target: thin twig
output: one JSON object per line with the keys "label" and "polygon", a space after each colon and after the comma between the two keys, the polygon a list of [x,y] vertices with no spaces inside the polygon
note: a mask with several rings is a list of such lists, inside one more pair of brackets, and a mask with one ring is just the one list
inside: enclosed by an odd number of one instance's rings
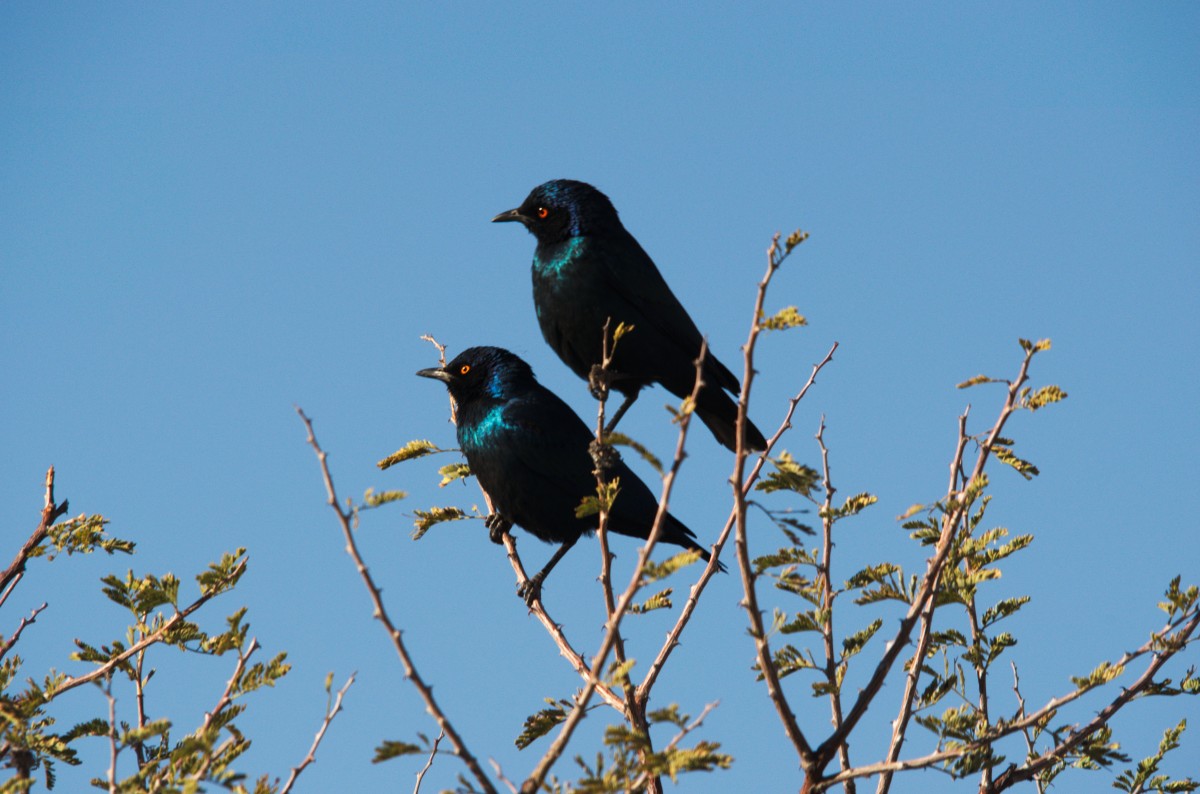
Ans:
{"label": "thin twig", "polygon": [[256,638],[252,638],[245,650],[239,650],[238,659],[233,673],[228,681],[222,694],[214,708],[206,714],[200,733],[205,733],[209,730],[217,716],[229,706],[232,701],[234,689],[240,682],[244,673],[247,661],[261,647],[258,643]]}
{"label": "thin twig", "polygon": [[[660,649],[643,682],[639,687],[639,699],[643,699],[657,679],[670,655],[679,644],[681,635],[696,607],[700,596],[717,570],[716,562],[710,560],[700,579],[691,587],[689,595],[679,616]],[[785,432],[792,427],[791,420],[799,404],[815,381],[817,374],[831,361],[838,346],[835,342],[820,362],[814,364],[808,380],[798,393],[789,399],[788,408],[777,430],[767,441],[766,451],[755,462],[743,485],[743,492],[749,494],[758,478],[770,452]],[[718,558],[735,524],[736,512],[734,507],[727,519],[713,547],[712,555],[714,561]]]}
{"label": "thin twig", "polygon": [[[662,531],[672,489],[685,456],[685,444],[692,415],[692,411],[684,411],[680,414],[676,448],[671,466],[665,474],[657,512],[648,537],[638,552],[638,556],[630,582],[616,604],[613,614],[607,622],[604,637],[591,665],[584,689],[576,698],[575,706],[564,722],[555,739],[534,770],[521,786],[521,794],[532,794],[540,788],[551,768],[561,755],[586,710],[598,679],[610,653],[622,619],[644,581],[643,571]],[[698,386],[694,386],[689,404],[694,405]],[[710,561],[709,570],[716,563]]]}
{"label": "thin twig", "polygon": [[51,691],[47,693],[47,697],[56,697],[67,691],[106,676],[120,664],[145,649],[159,642],[173,629],[215,596],[225,592],[225,587],[228,583],[236,580],[245,571],[247,560],[243,559],[230,573],[181,611],[177,612],[163,623],[158,629],[87,674],[76,677],[69,677]]}
{"label": "thin twig", "polygon": [[[1112,666],[1124,667],[1144,655],[1154,654],[1144,673],[1131,686],[1124,688],[1088,724],[1074,730],[1053,748],[1020,767],[1011,766],[993,782],[994,791],[1001,791],[1015,784],[1033,779],[1039,771],[1053,763],[1109,722],[1120,709],[1139,696],[1153,683],[1154,677],[1172,657],[1195,639],[1194,635],[1200,627],[1200,608],[1194,608],[1159,632],[1137,650],[1125,654]],[[932,767],[943,762],[988,748],[1005,737],[1045,723],[1066,705],[1078,699],[1091,690],[1087,688],[1079,688],[1065,695],[1052,699],[1034,713],[1017,716],[1009,721],[1002,721],[972,742],[916,758],[865,765],[827,777],[813,783],[811,789],[815,794],[849,779],[867,777],[885,773]],[[1162,648],[1160,638],[1174,634],[1168,648]]]}
{"label": "thin twig", "polygon": [[[883,685],[902,649],[908,642],[927,601],[933,599],[939,585],[942,568],[950,554],[958,527],[968,506],[965,493],[955,493],[948,496],[946,513],[943,518],[941,534],[933,556],[928,560],[927,569],[918,592],[892,640],[877,665],[876,669],[847,714],[841,727],[833,732],[816,750],[817,760],[815,772],[818,776],[838,748],[854,729]],[[1028,369],[1036,348],[1027,350],[1017,378],[1010,383],[1005,402],[987,439],[980,447],[972,474],[966,482],[971,483],[983,474],[993,446],[1000,435],[1007,421],[1017,407],[1020,388],[1028,378]]]}
{"label": "thin twig", "polygon": [[33,609],[28,617],[22,619],[12,635],[0,648],[0,659],[3,659],[9,650],[16,644],[25,628],[36,621],[37,616],[49,606],[44,601],[41,605]]}
{"label": "thin twig", "polygon": [[[665,754],[674,749],[682,739],[702,725],[707,715],[719,705],[719,701],[714,701],[705,705],[701,713],[693,721],[682,727],[679,731],[668,743],[661,752]],[[646,784],[647,772],[642,772],[629,787],[629,791],[637,791]]]}
{"label": "thin twig", "polygon": [[[901,699],[900,712],[893,724],[893,732],[885,762],[894,762],[898,760],[913,711],[920,674],[931,641],[935,600],[930,598],[921,612],[916,645],[906,674],[905,689]],[[950,465],[950,479],[947,492],[948,501],[960,488],[966,486],[962,464],[968,439],[966,424],[970,410],[969,405],[958,419],[958,437],[955,454]],[[883,772],[877,785],[876,794],[885,794],[889,791],[893,776],[891,772]]]}
{"label": "thin twig", "polygon": [[[824,672],[829,689],[831,720],[834,730],[840,728],[843,718],[839,669],[834,642],[834,605],[837,595],[832,583],[833,520],[833,497],[837,490],[832,483],[829,460],[829,451],[824,441],[825,419],[822,415],[815,438],[821,451],[824,499],[820,512],[822,523],[822,548],[817,570],[821,590],[823,619],[821,626],[825,658]],[[842,769],[852,768],[849,756],[848,742],[839,746],[839,762]],[[855,781],[849,780],[844,787],[846,794],[856,794]]]}
{"label": "thin twig", "polygon": [[[355,674],[351,674],[345,684],[337,693],[331,706],[327,705],[326,713],[310,747],[307,754],[300,764],[292,769],[288,779],[278,794],[288,794],[301,773],[311,764],[315,762],[315,754],[328,728],[335,717],[342,709],[342,703],[345,695],[355,680]],[[435,741],[434,748],[435,753],[437,744]],[[418,788],[420,783],[420,774],[418,780]],[[441,733],[438,738],[440,742]]]}
{"label": "thin twig", "polygon": [[[597,693],[606,703],[620,713],[625,714],[625,702],[610,687],[591,676],[591,672],[587,661],[569,642],[561,626],[552,619],[539,598],[528,610],[539,620],[559,649],[560,654],[585,681],[594,685]],[[529,580],[517,551],[515,540],[510,533],[505,532],[502,538],[509,561],[515,571],[518,587]]]}
{"label": "thin twig", "polygon": [[370,574],[357,547],[352,528],[352,512],[345,511],[339,503],[328,466],[326,454],[315,438],[311,421],[298,406],[297,411],[307,430],[307,442],[313,449],[318,459],[327,494],[329,504],[336,514],[347,544],[347,552],[351,557],[367,589],[373,605],[373,616],[382,623],[401,661],[405,675],[414,685],[436,723],[450,741],[456,754],[464,763],[487,794],[496,794],[496,789],[476,759],[470,752],[433,696],[432,690],[419,674],[403,641],[401,633],[390,618],[383,603],[381,593]]}
{"label": "thin twig", "polygon": [[499,780],[506,785],[512,794],[517,794],[517,787],[504,773],[499,763],[494,758],[489,758],[489,761]]}
{"label": "thin twig", "polygon": [[[611,345],[609,331],[612,320],[608,317],[602,329],[601,387],[598,402],[595,436],[596,466],[594,472],[597,482],[598,494],[603,492],[609,480],[601,455],[605,454],[605,413],[608,394],[607,379],[618,339],[614,330]],[[601,554],[601,567],[600,580],[607,621],[611,622],[616,608],[612,584],[612,563],[614,556],[610,551],[608,541],[609,511],[606,500],[602,499],[599,506],[597,536]],[[624,697],[624,717],[643,738],[638,748],[639,758],[644,762],[653,751],[649,727],[645,714],[644,706],[637,698],[637,692],[627,673],[622,678],[621,685]],[[613,634],[613,653],[616,664],[623,667],[627,661],[624,640],[618,628]],[[702,341],[700,353],[696,361],[696,380],[692,398],[702,386],[702,367],[707,345]],[[662,784],[658,776],[650,776],[647,782],[648,794],[662,794]]]}
{"label": "thin twig", "polygon": [[[747,522],[747,499],[745,469],[748,452],[744,446],[744,428],[739,428],[733,475],[730,480],[734,495],[735,551],[744,591],[742,604],[748,615],[751,635],[754,639],[759,670],[762,674],[771,700],[780,718],[787,736],[798,754],[802,768],[808,773],[815,763],[813,751],[799,724],[783,690],[758,604],[754,573],[750,563]],[[766,291],[774,274],[782,261],[779,254],[780,235],[776,232],[767,253],[768,264],[766,272],[757,289],[753,318],[747,342],[744,347],[744,368],[739,405],[739,421],[744,424],[745,412],[755,371],[753,358],[757,339],[760,333]],[[754,473],[758,471],[770,450],[770,446],[760,457]]]}
{"label": "thin twig", "polygon": [[112,682],[110,677],[101,688],[107,700],[109,716],[108,725],[108,736],[110,748],[110,762],[107,772],[108,791],[112,794],[117,794],[116,770],[119,751],[117,739],[118,735],[116,719],[116,703],[115,698],[112,694]]}
{"label": "thin twig", "polygon": [[6,570],[0,576],[0,590],[5,590],[0,606],[6,600],[12,587],[23,573],[25,565],[31,554],[45,539],[57,519],[66,513],[69,508],[67,499],[60,504],[55,502],[54,493],[54,485],[55,471],[52,465],[47,472],[45,480],[45,497],[39,525],[25,542]]}

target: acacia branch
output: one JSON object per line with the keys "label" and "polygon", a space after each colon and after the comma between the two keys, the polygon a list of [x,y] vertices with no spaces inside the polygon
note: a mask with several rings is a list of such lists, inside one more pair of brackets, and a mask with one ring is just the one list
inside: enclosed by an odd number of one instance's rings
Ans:
{"label": "acacia branch", "polygon": [[370,574],[357,547],[352,528],[353,508],[344,510],[338,501],[324,451],[316,440],[311,421],[298,406],[297,411],[307,430],[307,442],[313,449],[318,459],[327,494],[327,501],[336,513],[347,544],[347,552],[352,558],[369,594],[374,608],[373,616],[383,624],[404,668],[405,677],[411,680],[425,704],[428,711],[453,746],[455,754],[461,759],[487,794],[496,794],[496,790],[484,771],[456,731],[434,697],[431,689],[419,674],[403,641],[401,633],[391,620],[383,603],[381,593]]}
{"label": "acacia branch", "polygon": [[160,641],[173,629],[215,596],[224,593],[228,584],[237,580],[245,571],[247,560],[243,558],[228,575],[220,580],[183,610],[176,613],[168,619],[155,631],[85,675],[67,678],[59,685],[45,694],[48,699],[56,697],[69,690],[106,676],[115,668],[126,660]]}
{"label": "acacia branch", "polygon": [[[1200,626],[1200,608],[1194,608],[1171,623],[1136,650],[1124,654],[1113,667],[1124,667],[1144,655],[1153,653],[1154,657],[1143,673],[1130,687],[1124,688],[1087,724],[1074,730],[1053,748],[1020,767],[1011,766],[993,782],[993,791],[1002,791],[1018,783],[1030,780],[1041,770],[1060,759],[1110,721],[1120,709],[1138,697],[1146,694],[1154,682],[1154,677],[1171,658],[1188,644],[1195,641],[1195,635]],[[882,762],[858,767],[823,778],[812,785],[812,792],[820,792],[851,779],[931,767],[942,762],[987,749],[1003,738],[1044,724],[1064,706],[1080,698],[1094,687],[1082,687],[1065,695],[1052,699],[1034,713],[1025,715],[1023,701],[1017,714],[1012,720],[998,722],[975,740],[952,749],[942,750],[917,758]],[[1173,635],[1164,649],[1160,638]]]}
{"label": "acacia branch", "polygon": [[[625,702],[611,688],[593,676],[586,660],[570,643],[561,626],[553,620],[539,598],[529,607],[529,611],[539,620],[558,648],[561,655],[584,681],[593,685],[597,693],[605,703],[621,713],[625,714]],[[518,587],[530,580],[517,553],[515,538],[506,531],[502,536],[502,541],[516,576]],[[489,499],[484,492],[485,500]]]}
{"label": "acacia branch", "polygon": [[67,499],[60,503],[55,503],[54,490],[55,469],[52,465],[46,473],[44,505],[38,526],[23,545],[6,570],[0,576],[0,590],[4,591],[0,604],[6,600],[11,589],[23,575],[26,563],[35,549],[42,543],[57,520],[69,510]]}
{"label": "acacia branch", "polygon": [[[1010,767],[994,781],[994,792],[1002,791],[1018,783],[1030,780],[1040,771],[1065,756],[1094,733],[1102,728],[1126,705],[1149,690],[1158,671],[1177,653],[1193,640],[1193,636],[1200,627],[1200,609],[1193,608],[1191,619],[1175,632],[1171,642],[1161,649],[1155,648],[1161,644],[1157,639],[1153,638],[1132,654],[1127,653],[1116,665],[1122,667],[1137,656],[1152,652],[1153,658],[1143,673],[1132,686],[1125,688],[1103,709],[1081,728],[1076,729],[1054,747],[1037,758],[1018,767]],[[1052,709],[1053,701],[1034,715],[1038,720],[1025,719],[1030,725],[1050,716]],[[1074,693],[1077,698],[1084,690]],[[1011,733],[1013,729],[1009,728],[1005,733]]]}
{"label": "acacia branch", "polygon": [[[328,728],[336,716],[342,709],[342,703],[346,693],[355,681],[355,674],[351,674],[344,685],[337,693],[331,705],[327,706],[326,713],[305,758],[301,762],[298,766],[292,768],[289,778],[280,790],[278,794],[288,794],[301,773],[311,764],[315,762],[315,754]],[[437,743],[441,738],[440,733],[437,741],[435,739],[433,751],[436,752]],[[418,776],[418,789],[420,781],[420,776]],[[430,761],[432,764],[432,754]]]}
{"label": "acacia branch", "polygon": [[[823,415],[815,438],[821,450],[824,498],[820,513],[822,520],[822,553],[817,569],[822,591],[822,608],[824,619],[821,626],[825,657],[824,673],[828,684],[832,724],[835,731],[842,725],[843,715],[837,657],[834,645],[834,634],[833,607],[837,595],[832,585],[833,515],[833,496],[837,489],[832,485],[828,449],[824,442],[825,421]],[[851,769],[848,744],[844,743],[838,747],[841,769]],[[844,794],[856,794],[856,789],[853,781],[847,781]]]}
{"label": "acacia branch", "polygon": [[[744,368],[739,403],[739,424],[733,474],[730,481],[734,493],[735,551],[743,585],[744,597],[742,604],[747,611],[751,635],[754,639],[759,668],[767,687],[769,696],[776,709],[788,737],[799,755],[801,765],[807,773],[816,761],[811,747],[799,725],[783,690],[758,604],[755,582],[756,576],[750,566],[747,526],[747,479],[744,475],[748,452],[744,445],[744,426],[751,387],[755,373],[753,356],[757,339],[762,330],[761,321],[766,292],[773,275],[782,262],[779,247],[780,234],[775,233],[767,253],[768,263],[766,273],[757,288],[753,318],[744,352]],[[754,471],[756,476],[766,458],[769,449],[760,456]],[[719,543],[727,536],[728,526]]]}
{"label": "acacia branch", "polygon": [[[584,689],[576,698],[575,706],[564,722],[555,740],[521,787],[522,794],[532,794],[540,788],[551,768],[561,755],[585,712],[610,652],[612,651],[621,621],[644,582],[643,573],[663,528],[675,479],[685,457],[685,443],[692,416],[691,408],[695,403],[695,396],[699,389],[699,380],[679,417],[680,428],[672,464],[664,476],[657,512],[648,537],[638,552],[638,557],[629,583],[614,607],[614,611],[606,623],[605,635],[591,665]],[[716,562],[715,557],[710,561],[708,570],[712,569]]]}
{"label": "acacia branch", "polygon": [[[883,685],[903,647],[907,645],[916,624],[928,601],[934,598],[938,588],[942,569],[953,547],[957,529],[969,505],[964,491],[948,494],[947,513],[943,517],[941,534],[934,555],[927,563],[927,570],[917,594],[890,644],[880,660],[872,676],[857,698],[841,727],[833,732],[816,750],[818,774],[830,760],[840,744],[845,742]],[[983,473],[992,449],[1012,413],[1016,410],[1020,388],[1028,378],[1028,369],[1036,347],[1027,350],[1016,380],[1010,382],[1005,402],[987,438],[980,446],[972,473],[967,483],[975,482]]]}
{"label": "acacia branch", "polygon": [[[893,724],[893,731],[885,762],[892,763],[898,760],[913,711],[920,674],[931,640],[935,602],[931,599],[926,602],[920,614],[920,624],[916,646],[907,672],[904,692],[902,696],[899,714]],[[947,493],[952,495],[959,489],[961,469],[967,442],[966,424],[970,409],[969,407],[959,416],[958,439],[955,452],[950,465],[950,480]],[[892,780],[892,771],[885,771],[880,777],[876,794],[885,794],[889,791]],[[962,488],[967,484],[962,480]]]}
{"label": "acacia branch", "polygon": [[3,659],[7,653],[16,643],[27,626],[35,622],[38,615],[48,607],[48,603],[44,602],[41,605],[33,609],[28,617],[22,618],[18,626],[14,631],[10,638],[0,648],[0,659]]}

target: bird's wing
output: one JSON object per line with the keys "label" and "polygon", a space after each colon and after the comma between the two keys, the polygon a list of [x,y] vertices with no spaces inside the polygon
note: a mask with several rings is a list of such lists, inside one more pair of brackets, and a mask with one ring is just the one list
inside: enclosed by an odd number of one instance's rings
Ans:
{"label": "bird's wing", "polygon": [[548,489],[571,501],[572,509],[583,497],[595,493],[595,478],[591,475],[592,463],[588,451],[591,435],[586,426],[570,407],[556,395],[539,385],[537,391],[525,397],[511,400],[505,406],[504,419],[513,429],[510,438],[511,449],[515,452],[513,464],[520,466]]}
{"label": "bird's wing", "polygon": [[[655,335],[667,341],[678,349],[678,360],[690,363],[698,353],[702,342],[702,336],[695,323],[668,285],[655,264],[633,236],[626,234],[592,241],[596,245],[595,260],[604,263],[604,275],[608,281],[608,287],[623,299],[632,310],[633,324],[654,331]],[[739,387],[736,377],[713,356],[707,356],[706,378],[716,386],[736,392]]]}

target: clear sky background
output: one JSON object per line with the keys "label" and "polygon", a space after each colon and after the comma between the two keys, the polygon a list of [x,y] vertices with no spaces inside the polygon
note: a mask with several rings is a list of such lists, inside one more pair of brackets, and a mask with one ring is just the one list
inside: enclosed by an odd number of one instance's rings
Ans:
{"label": "clear sky background", "polygon": [[[412,374],[437,360],[420,335],[432,332],[454,352],[478,343],[510,347],[584,416],[595,415],[588,392],[542,341],[532,311],[528,268],[535,242],[519,226],[488,223],[546,178],[582,178],[606,191],[724,361],[736,370],[770,234],[803,226],[813,236],[781,271],[768,307],[797,304],[811,326],[763,340],[752,416],[773,430],[811,367],[836,339],[842,347],[801,408],[784,446],[804,461],[818,460],[812,436],[824,414],[835,482],[843,495],[871,490],[880,503],[843,528],[836,548],[841,574],[887,558],[920,570],[924,557],[894,520],[907,506],[942,495],[959,413],[970,403],[976,431],[997,412],[1000,389],[954,390],[969,375],[1014,376],[1021,337],[1053,339],[1032,374],[1071,393],[1065,404],[1013,420],[1017,451],[1043,470],[1033,483],[997,468],[990,523],[1037,536],[988,593],[1034,597],[1010,626],[1029,704],[1070,691],[1070,678],[1141,644],[1162,621],[1155,604],[1172,575],[1200,581],[1195,495],[1200,169],[1200,7],[1190,3],[826,4],[613,4],[596,7],[496,4],[76,4],[7,2],[0,7],[0,489],[0,514],[10,555],[36,524],[44,472],[52,463],[73,512],[103,512],[115,534],[138,542],[136,556],[35,563],[0,617],[6,636],[33,606],[51,604],[20,642],[28,676],[65,668],[74,636],[99,644],[117,638],[126,615],[98,596],[103,573],[172,571],[187,578],[235,546],[249,548],[250,571],[237,591],[205,608],[210,629],[243,602],[265,658],[285,648],[295,669],[278,688],[254,696],[242,725],[255,742],[241,769],[283,776],[302,758],[321,719],[325,673],[359,676],[300,791],[408,791],[423,759],[369,763],[377,742],[437,733],[391,651],[343,545],[293,405],[311,414],[343,495],[359,498],[367,487],[410,490],[405,504],[365,516],[360,542],[421,669],[474,752],[521,778],[546,745],[515,751],[522,718],[579,683],[515,595],[510,566],[477,520],[441,526],[420,542],[409,540],[412,508],[480,502],[474,483],[437,490],[437,458],[379,472],[374,463],[414,437],[454,446],[444,389]],[[730,771],[686,778],[685,791],[785,791],[799,786],[796,760],[758,683],[736,576],[714,581],[654,699],[693,714],[720,699],[697,738],[717,739],[737,760]],[[698,427],[672,510],[709,543],[727,516],[730,455]],[[233,663],[159,653],[148,708],[189,728],[218,697]],[[548,581],[546,603],[579,648],[594,650],[602,621],[596,543],[581,543]],[[1163,728],[1189,716],[1192,726],[1169,769],[1196,774],[1200,704],[1177,700],[1133,704],[1118,722],[1117,737],[1136,759],[1154,752]],[[674,445],[661,388],[645,394],[622,427],[665,457]],[[804,726],[818,737],[828,728],[828,707],[798,674],[786,683]],[[672,618],[661,613],[631,621],[632,655],[648,664]],[[102,694],[86,688],[68,696],[60,719],[103,713]],[[100,739],[84,773],[61,769],[63,791],[80,791],[107,761]],[[587,719],[574,751],[592,756],[609,714],[600,709]],[[897,779],[896,791],[958,790],[934,772]],[[1056,791],[1107,789],[1111,773],[1063,777]],[[463,768],[448,756],[434,764],[427,790],[450,786]],[[886,727],[901,689],[893,680],[867,719]],[[527,566],[541,565],[552,549],[517,533]],[[759,553],[776,547],[778,533],[761,519],[751,527]],[[879,729],[854,745],[855,762],[876,760]],[[627,577],[635,545],[617,538],[618,570]],[[859,663],[871,667],[896,616],[889,621]],[[928,752],[930,738],[914,726],[906,750]],[[1015,707],[1001,674],[999,710]],[[1085,720],[1102,702],[1095,697],[1072,715]],[[767,607],[799,605],[768,594]],[[132,720],[131,693],[117,707]]]}

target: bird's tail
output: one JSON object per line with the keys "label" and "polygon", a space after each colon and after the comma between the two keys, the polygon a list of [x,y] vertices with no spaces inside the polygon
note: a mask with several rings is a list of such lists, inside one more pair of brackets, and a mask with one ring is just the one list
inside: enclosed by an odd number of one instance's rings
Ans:
{"label": "bird's tail", "polygon": [[[663,529],[662,541],[683,547],[688,550],[696,550],[707,564],[711,559],[711,554],[708,549],[697,543],[692,532],[683,524],[668,513],[666,517],[667,522]],[[726,573],[727,567],[718,560],[718,570]]]}
{"label": "bird's tail", "polygon": [[[710,387],[700,392],[695,412],[721,444],[732,451],[736,449],[737,403],[722,390]],[[766,448],[766,439],[756,426],[747,418],[745,433],[746,448],[751,451],[758,451]]]}

